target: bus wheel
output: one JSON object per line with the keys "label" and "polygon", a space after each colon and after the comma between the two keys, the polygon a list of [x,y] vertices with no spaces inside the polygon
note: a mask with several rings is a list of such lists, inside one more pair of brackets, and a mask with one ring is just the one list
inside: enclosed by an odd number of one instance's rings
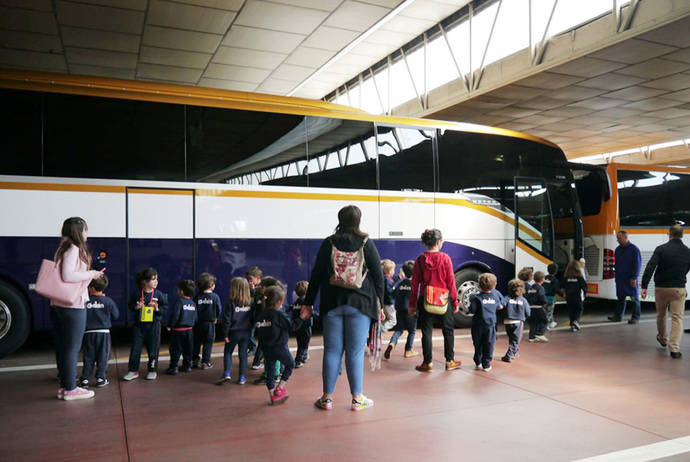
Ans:
{"label": "bus wheel", "polygon": [[479,291],[478,279],[481,272],[474,268],[466,268],[459,271],[455,274],[456,287],[458,292],[458,299],[460,303],[459,308],[459,312],[454,315],[456,327],[470,327],[472,316],[469,312],[469,308],[471,297],[480,292]]}
{"label": "bus wheel", "polygon": [[0,359],[19,348],[26,340],[30,331],[30,315],[29,308],[24,298],[15,288],[1,281],[0,282]]}

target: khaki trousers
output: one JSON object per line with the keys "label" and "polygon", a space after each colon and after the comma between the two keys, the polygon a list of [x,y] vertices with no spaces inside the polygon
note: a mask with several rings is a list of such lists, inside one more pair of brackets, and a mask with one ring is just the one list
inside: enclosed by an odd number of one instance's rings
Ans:
{"label": "khaki trousers", "polygon": [[[676,352],[680,351],[680,341],[683,330],[683,319],[685,304],[685,300],[687,293],[685,288],[675,288],[655,287],[655,293],[658,337],[668,343],[670,352]],[[671,326],[670,339],[667,335],[666,318],[666,312],[670,309],[671,315]]]}

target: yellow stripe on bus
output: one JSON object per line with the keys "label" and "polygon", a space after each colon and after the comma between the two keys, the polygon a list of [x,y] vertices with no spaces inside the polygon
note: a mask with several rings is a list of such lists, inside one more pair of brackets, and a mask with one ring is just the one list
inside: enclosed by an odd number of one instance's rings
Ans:
{"label": "yellow stripe on bus", "polygon": [[61,191],[88,192],[125,193],[125,186],[92,185],[64,184],[44,183],[29,183],[7,182],[0,182],[0,189],[19,190]]}
{"label": "yellow stripe on bus", "polygon": [[518,240],[517,243],[518,247],[543,263],[547,265],[548,265],[554,262],[535,251],[525,244]]}
{"label": "yellow stripe on bus", "polygon": [[194,195],[194,190],[174,189],[167,189],[145,188],[129,188],[128,191],[129,193],[140,194],[151,194],[174,195]]}

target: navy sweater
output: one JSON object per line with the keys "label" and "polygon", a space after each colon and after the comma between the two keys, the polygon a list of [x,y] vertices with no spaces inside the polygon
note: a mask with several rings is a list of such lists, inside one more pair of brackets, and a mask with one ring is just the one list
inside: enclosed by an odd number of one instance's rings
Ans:
{"label": "navy sweater", "polygon": [[581,277],[577,278],[569,278],[565,279],[563,285],[566,295],[567,300],[571,303],[575,302],[580,304],[587,292],[587,286],[586,281]]}
{"label": "navy sweater", "polygon": [[503,302],[504,308],[503,314],[505,320],[519,320],[524,322],[531,313],[530,309],[530,305],[526,298],[522,296],[516,298],[506,297]]}
{"label": "navy sweater", "polygon": [[212,292],[203,292],[198,294],[195,301],[197,310],[197,318],[198,322],[215,322],[221,315],[221,301],[218,295]]}
{"label": "navy sweater", "polygon": [[403,278],[398,284],[394,291],[395,307],[396,311],[408,311],[408,306],[411,295],[412,283],[410,278]]}
{"label": "navy sweater", "polygon": [[394,305],[394,291],[399,280],[397,276],[392,277],[390,276],[384,276],[384,283],[385,285],[384,290],[384,294],[383,305]]}
{"label": "navy sweater", "polygon": [[526,291],[526,295],[525,297],[529,302],[531,306],[543,306],[547,304],[547,301],[544,287],[542,285],[535,283]]}
{"label": "navy sweater", "polygon": [[470,304],[470,312],[473,313],[473,326],[481,326],[490,327],[496,325],[496,311],[502,309],[503,297],[495,288],[488,292],[481,292],[473,297]]}
{"label": "navy sweater", "polygon": [[167,311],[168,303],[167,295],[156,289],[150,293],[140,290],[135,291],[131,296],[128,304],[128,308],[138,314],[136,315],[134,320],[136,324],[140,322],[139,311],[134,308],[143,295],[144,302],[144,306],[146,306],[153,300],[158,302],[159,311],[154,311],[154,322],[160,322]]}
{"label": "navy sweater", "polygon": [[544,289],[546,297],[554,297],[559,294],[561,289],[560,287],[560,283],[558,279],[555,275],[546,275],[544,281],[542,285]]}
{"label": "navy sweater", "polygon": [[[301,306],[304,305],[304,298],[298,298],[293,305],[289,307],[290,315],[290,319],[294,321],[296,319],[300,317],[301,311]],[[313,324],[313,319],[311,316],[307,321],[303,321],[302,327],[311,327]]]}
{"label": "navy sweater", "polygon": [[223,311],[223,321],[222,325],[224,337],[229,337],[231,332],[246,332],[248,335],[251,330],[254,316],[254,310],[252,306],[238,306],[232,301],[227,302]]}
{"label": "navy sweater", "polygon": [[171,312],[169,322],[169,327],[173,328],[192,327],[196,323],[197,317],[196,306],[193,300],[187,297],[184,297],[177,300]]}
{"label": "navy sweater", "polygon": [[85,304],[86,312],[86,330],[108,329],[112,327],[112,320],[116,320],[119,316],[119,311],[117,306],[113,300],[109,297],[105,296],[89,295],[90,300]]}
{"label": "navy sweater", "polygon": [[290,331],[295,331],[301,326],[302,322],[300,318],[291,321],[284,313],[278,310],[269,309],[265,309],[258,314],[255,324],[257,331],[257,336],[264,352],[270,349],[287,345],[289,335]]}

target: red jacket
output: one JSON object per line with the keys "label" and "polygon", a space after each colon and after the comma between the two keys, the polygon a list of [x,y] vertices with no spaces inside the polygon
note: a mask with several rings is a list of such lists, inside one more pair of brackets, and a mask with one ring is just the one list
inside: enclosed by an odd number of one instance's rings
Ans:
{"label": "red jacket", "polygon": [[412,289],[409,304],[410,308],[416,309],[420,293],[423,297],[423,291],[426,286],[431,286],[449,289],[449,299],[454,307],[458,306],[457,292],[454,274],[450,257],[446,254],[442,252],[425,252],[416,259],[412,277]]}

